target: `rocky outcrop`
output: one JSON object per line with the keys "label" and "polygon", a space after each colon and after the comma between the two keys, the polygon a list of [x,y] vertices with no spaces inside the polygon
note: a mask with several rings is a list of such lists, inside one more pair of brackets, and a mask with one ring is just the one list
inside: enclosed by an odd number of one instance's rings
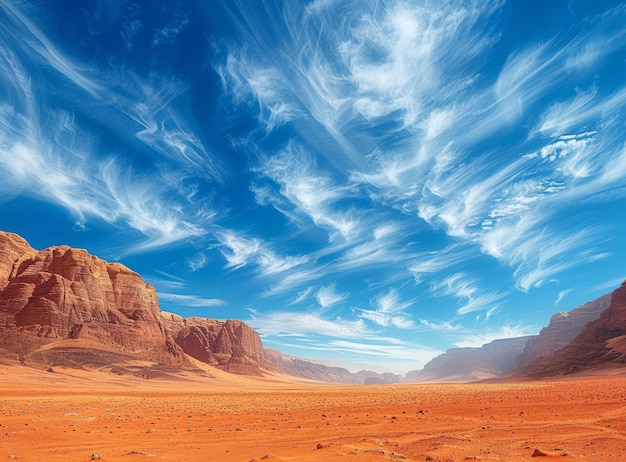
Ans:
{"label": "rocky outcrop", "polygon": [[177,315],[161,312],[155,289],[134,272],[119,263],[107,263],[84,250],[61,246],[36,251],[23,239],[15,234],[0,232],[0,350],[3,354],[29,364],[48,367],[58,365],[70,367],[108,368],[112,371],[129,370],[116,364],[136,360],[144,360],[167,366],[193,367],[189,356],[232,373],[250,375],[262,375],[263,370],[277,370],[265,357],[259,335],[245,323],[235,320],[221,321],[199,318],[184,319]]}
{"label": "rocky outcrop", "polygon": [[525,366],[532,362],[535,358],[542,356],[547,356],[564,347],[576,337],[582,330],[585,325],[599,318],[602,312],[609,306],[612,294],[605,295],[574,309],[569,312],[561,312],[557,313],[551,317],[549,325],[541,330],[538,336],[533,338],[529,339],[522,352],[516,360],[516,367],[520,368]]}
{"label": "rocky outcrop", "polygon": [[541,378],[552,376],[559,376],[601,368],[626,368],[626,281],[621,286],[612,293],[609,306],[603,311],[598,319],[587,324],[573,340],[563,348],[548,356],[538,357],[526,366],[515,371],[514,376],[519,377]]}
{"label": "rocky outcrop", "polygon": [[346,384],[386,384],[397,383],[401,380],[401,375],[390,373],[379,373],[364,370],[356,373],[351,372],[345,368],[329,366],[295,357],[286,355],[274,349],[265,349],[265,357],[275,365],[279,371],[285,374],[297,377],[318,381]]}
{"label": "rocky outcrop", "polygon": [[425,365],[422,370],[408,372],[405,376],[405,382],[467,382],[500,377],[509,373],[515,369],[515,360],[531,337],[521,337],[517,338],[496,340],[477,348],[453,348],[435,358]]}
{"label": "rocky outcrop", "polygon": [[81,250],[65,246],[53,247],[37,252],[18,236],[0,232],[0,331],[0,347],[23,357],[43,346],[68,339],[89,341],[103,349],[140,359],[150,360],[166,364],[187,365],[187,361],[182,351],[167,334],[159,319],[160,312],[156,293],[153,287],[145,283],[139,275],[118,263],[108,263]]}
{"label": "rocky outcrop", "polygon": [[161,316],[166,330],[185,353],[203,362],[231,373],[261,376],[264,371],[276,371],[276,367],[265,358],[262,343],[258,333],[249,326],[241,321],[232,319],[224,321],[194,317],[185,319],[172,313],[162,312]]}
{"label": "rocky outcrop", "polygon": [[12,233],[0,232],[0,292],[7,285],[10,278],[14,277],[22,262],[34,256],[36,252],[24,239],[17,235]]}

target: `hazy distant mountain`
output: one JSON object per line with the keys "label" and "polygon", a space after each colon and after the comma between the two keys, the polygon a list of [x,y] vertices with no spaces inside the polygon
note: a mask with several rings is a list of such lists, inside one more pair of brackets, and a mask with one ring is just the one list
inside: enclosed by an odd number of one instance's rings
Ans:
{"label": "hazy distant mountain", "polygon": [[549,325],[541,330],[538,336],[529,339],[524,349],[516,360],[516,367],[518,368],[526,366],[536,358],[542,356],[547,356],[564,347],[577,336],[588,323],[599,318],[602,312],[609,306],[612,294],[610,293],[605,295],[574,309],[569,312],[559,312],[551,317]]}
{"label": "hazy distant mountain", "polygon": [[283,373],[297,377],[320,381],[347,384],[382,384],[397,383],[402,379],[401,375],[390,373],[379,373],[371,371],[361,371],[354,374],[345,368],[329,366],[311,361],[291,356],[285,355],[278,351],[273,349],[265,349],[265,356],[269,360]]}
{"label": "hazy distant mountain", "polygon": [[515,371],[515,377],[541,378],[551,376],[567,375],[577,372],[608,368],[626,368],[626,282],[612,293],[609,306],[603,311],[598,319],[587,324],[575,338],[563,348],[548,356],[542,356],[535,359],[526,366]]}
{"label": "hazy distant mountain", "polygon": [[515,360],[523,349],[527,342],[532,336],[495,340],[480,347],[453,348],[435,358],[425,365],[423,369],[409,372],[405,376],[405,381],[410,382],[463,382],[480,380],[504,376],[515,369]]}

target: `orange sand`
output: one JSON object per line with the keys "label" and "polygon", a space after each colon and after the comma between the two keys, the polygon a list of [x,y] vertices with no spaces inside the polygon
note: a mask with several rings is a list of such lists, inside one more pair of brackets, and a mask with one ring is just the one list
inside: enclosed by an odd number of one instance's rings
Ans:
{"label": "orange sand", "polygon": [[142,461],[159,460],[182,461],[457,461],[472,460],[495,461],[527,461],[534,457],[556,457],[560,460],[599,461],[626,461],[626,378],[618,376],[543,383],[364,386],[332,386],[293,381],[285,382],[280,378],[252,379],[211,371],[212,378],[191,375],[146,379],[122,377],[96,372],[58,371],[49,374],[19,366],[0,366],[0,460],[51,461]]}

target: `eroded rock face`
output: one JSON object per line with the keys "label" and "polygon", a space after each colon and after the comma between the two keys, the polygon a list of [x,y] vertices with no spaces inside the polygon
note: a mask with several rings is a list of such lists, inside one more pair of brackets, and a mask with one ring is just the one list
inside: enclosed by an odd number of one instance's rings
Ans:
{"label": "eroded rock face", "polygon": [[524,349],[516,360],[516,367],[519,368],[526,366],[536,358],[542,356],[547,356],[564,347],[580,333],[585,325],[599,318],[602,312],[609,306],[612,294],[605,295],[574,309],[567,313],[563,312],[557,313],[551,317],[549,325],[541,330],[538,336],[529,340]]}
{"label": "eroded rock face", "polygon": [[276,371],[276,367],[264,357],[262,343],[258,333],[242,321],[234,320],[221,321],[196,317],[184,318],[170,313],[162,312],[162,318],[166,329],[185,353],[203,362],[229,372],[239,374],[261,376],[263,370]]}
{"label": "eroded rock face", "polygon": [[582,371],[608,367],[626,368],[626,281],[610,295],[610,304],[601,314],[599,318],[585,325],[578,336],[563,348],[548,356],[542,356],[535,359],[526,366],[516,371],[515,375],[536,378],[560,375],[566,375]]}
{"label": "eroded rock face", "polygon": [[167,334],[160,321],[158,300],[154,288],[142,280],[140,276],[119,263],[108,263],[81,250],[65,246],[53,247],[37,252],[18,236],[0,232],[0,341],[0,347],[23,356],[44,345],[68,339],[82,339],[96,343],[104,349],[131,356],[136,359],[151,360],[166,364],[187,364],[184,354]]}
{"label": "eroded rock face", "polygon": [[36,251],[22,238],[16,234],[4,232],[0,232],[0,292],[7,284],[9,279],[14,276],[21,263],[25,260],[30,258],[36,254]]}
{"label": "eroded rock face", "polygon": [[142,277],[119,263],[108,263],[83,250],[61,245],[36,252],[22,237],[10,233],[0,232],[0,349],[22,359],[26,358],[39,364],[50,364],[64,357],[69,367],[80,367],[88,363],[95,367],[103,367],[114,358],[121,360],[149,360],[164,365],[188,367],[192,365],[189,356],[232,373],[261,376],[263,370],[275,371],[276,367],[265,358],[260,337],[251,327],[238,320],[219,321],[201,318],[184,319],[177,315],[161,312],[155,289],[143,281]]}

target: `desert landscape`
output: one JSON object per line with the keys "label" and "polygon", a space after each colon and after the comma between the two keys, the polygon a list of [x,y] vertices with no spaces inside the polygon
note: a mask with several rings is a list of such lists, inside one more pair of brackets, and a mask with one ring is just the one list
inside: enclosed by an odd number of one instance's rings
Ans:
{"label": "desert landscape", "polygon": [[507,462],[534,460],[626,462],[626,60],[626,1],[401,0],[94,0],[80,1],[0,0],[0,461],[325,461]]}
{"label": "desert landscape", "polygon": [[150,460],[194,461],[218,460],[237,461],[281,460],[304,461],[459,461],[470,460],[497,461],[524,461],[536,456],[556,457],[560,460],[601,461],[623,461],[626,444],[626,378],[609,373],[551,382],[350,386],[306,383],[285,377],[250,378],[207,369],[206,375],[161,373],[161,377],[142,379],[73,370],[42,372],[19,366],[3,366],[0,396],[0,458],[33,461],[66,460],[78,461],[99,460],[115,461]]}
{"label": "desert landscape", "polygon": [[0,458],[31,461],[102,460],[242,461],[275,460],[319,461],[350,460],[462,461],[466,460],[515,461],[538,457],[591,461],[621,461],[626,453],[626,282],[613,292],[565,313],[557,313],[537,336],[493,341],[479,348],[453,348],[433,359],[422,370],[402,375],[366,371],[356,373],[264,349],[259,333],[241,321],[187,318],[161,311],[155,289],[138,274],[118,263],[109,263],[81,250],[62,245],[38,251],[16,234],[0,233]]}

